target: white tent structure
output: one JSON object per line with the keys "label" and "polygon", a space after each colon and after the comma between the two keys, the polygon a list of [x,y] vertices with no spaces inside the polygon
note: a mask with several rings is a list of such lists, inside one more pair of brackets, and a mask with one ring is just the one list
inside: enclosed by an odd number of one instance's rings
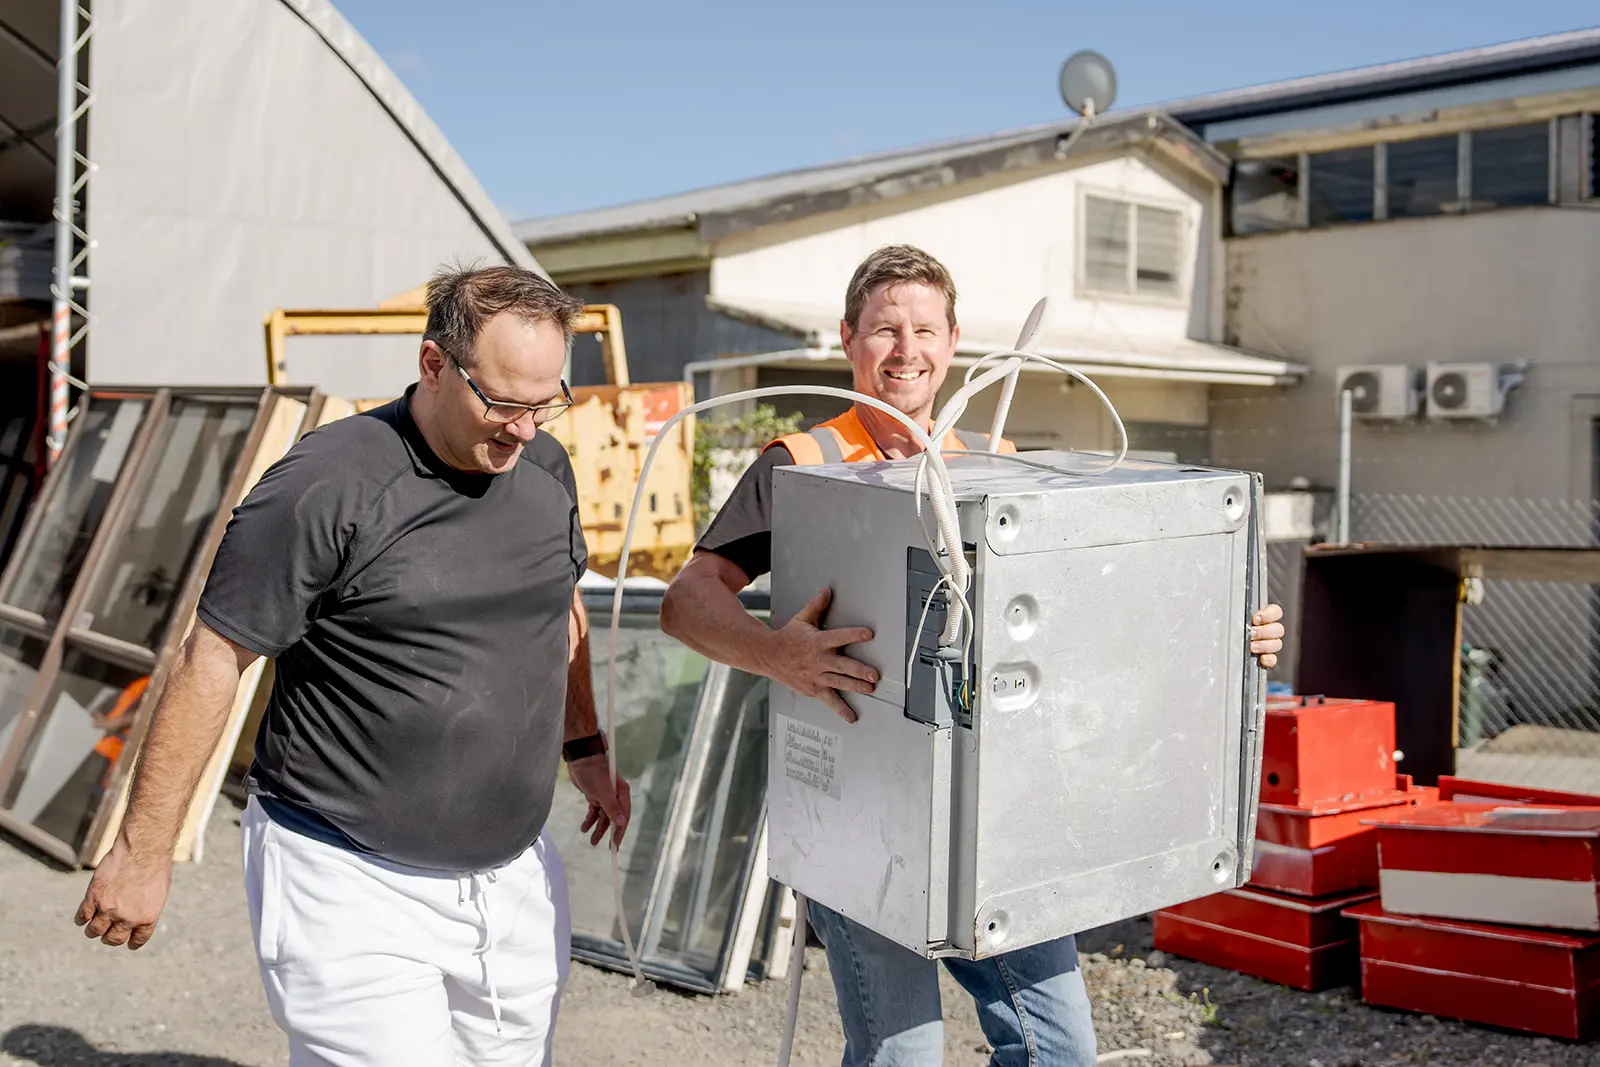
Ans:
{"label": "white tent structure", "polygon": [[[71,329],[83,332],[71,365],[92,384],[250,384],[266,382],[262,320],[274,307],[369,307],[420,283],[443,261],[535,263],[459,157],[389,68],[327,0],[152,0],[89,6],[68,0],[0,0],[0,247],[0,313],[0,341],[38,357],[38,332],[18,346],[17,307],[49,307],[48,241],[59,176],[75,192],[77,238],[70,244],[72,297],[88,314],[73,316]],[[298,340],[290,351],[292,381],[369,396],[395,388],[414,372],[415,340],[362,338]],[[81,87],[57,93],[63,24]],[[58,142],[58,102],[81,113],[72,141]],[[59,311],[66,292],[52,290]]]}

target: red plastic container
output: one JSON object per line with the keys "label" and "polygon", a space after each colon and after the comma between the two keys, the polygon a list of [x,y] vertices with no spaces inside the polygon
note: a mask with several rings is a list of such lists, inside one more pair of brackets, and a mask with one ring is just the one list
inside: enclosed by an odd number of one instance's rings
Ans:
{"label": "red plastic container", "polygon": [[1358,923],[1362,996],[1367,1003],[1581,1041],[1595,1035],[1600,1017],[1600,937],[1560,932],[1389,914],[1375,900],[1350,908],[1345,914]]}
{"label": "red plastic container", "polygon": [[1600,807],[1521,804],[1480,804],[1449,801],[1368,821],[1377,833],[1382,904],[1389,913],[1600,932]]}
{"label": "red plastic container", "polygon": [[1221,893],[1154,913],[1154,945],[1160,950],[1307,991],[1315,991],[1351,983],[1356,979],[1358,956],[1354,923],[1342,916],[1342,910],[1376,896],[1369,891],[1312,900],[1247,887]]}
{"label": "red plastic container", "polygon": [[1312,897],[1378,886],[1377,838],[1369,821],[1433,802],[1437,794],[1432,787],[1412,787],[1409,777],[1401,774],[1391,779],[1391,790],[1344,803],[1326,803],[1316,808],[1263,804],[1258,809],[1257,836],[1252,859],[1251,886]]}
{"label": "red plastic container", "polygon": [[1551,804],[1581,806],[1600,806],[1600,796],[1562,792],[1508,784],[1487,782],[1442,775],[1438,780],[1439,799],[1475,803]]}
{"label": "red plastic container", "polygon": [[1277,697],[1267,700],[1263,744],[1261,802],[1301,807],[1352,800],[1367,794],[1388,792],[1394,788],[1395,706],[1387,702],[1316,697]]}

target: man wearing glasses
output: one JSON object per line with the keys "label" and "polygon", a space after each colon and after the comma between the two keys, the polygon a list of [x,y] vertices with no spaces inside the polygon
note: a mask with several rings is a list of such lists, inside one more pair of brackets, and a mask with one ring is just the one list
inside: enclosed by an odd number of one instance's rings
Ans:
{"label": "man wearing glasses", "polygon": [[575,587],[587,561],[567,452],[539,428],[573,403],[561,375],[580,305],[537,274],[512,267],[441,272],[432,280],[418,379],[397,402],[311,432],[270,469],[234,514],[146,738],[121,833],[94,875],[76,919],[88,936],[135,949],[150,939],[166,897],[174,842],[200,773],[218,740],[242,671],[260,655],[276,658],[274,689],[259,730],[243,822],[247,896],[265,991],[275,1019],[288,1036],[292,1067],[547,1063],[558,997],[568,968],[570,933],[561,860],[544,833],[561,757],[590,806],[583,830],[620,841],[631,807],[625,783],[613,792],[590,684],[587,624]]}

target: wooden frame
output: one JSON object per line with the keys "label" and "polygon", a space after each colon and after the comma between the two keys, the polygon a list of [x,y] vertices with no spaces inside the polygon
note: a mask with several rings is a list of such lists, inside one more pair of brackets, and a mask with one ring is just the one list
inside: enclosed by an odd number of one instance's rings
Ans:
{"label": "wooden frame", "polygon": [[[93,399],[146,398],[149,405],[121,461],[113,489],[58,617],[53,622],[10,605],[0,607],[0,622],[48,643],[10,742],[0,758],[0,826],[70,867],[95,863],[104,854],[120,822],[131,769],[179,646],[193,623],[193,612],[230,514],[263,471],[297,439],[318,399],[312,390],[225,388],[95,389]],[[106,570],[148,490],[162,451],[155,446],[171,416],[175,401],[217,401],[255,405],[248,431],[226,478],[220,498],[175,589],[159,637],[150,648],[92,629],[92,620],[80,618],[87,601],[110,576]],[[78,650],[102,663],[148,673],[148,684],[128,710],[128,737],[110,765],[108,778],[82,842],[62,840],[15,813],[10,791],[34,754],[29,742],[44,720],[45,702],[57,693],[67,654]],[[19,578],[27,548],[35,537],[47,535],[43,520],[49,501],[62,490],[64,463],[58,465],[44,485],[8,567],[0,579],[0,590],[8,590]],[[67,445],[81,447],[79,430]]]}
{"label": "wooden frame", "polygon": [[[285,356],[286,339],[291,336],[420,335],[426,331],[427,315],[419,290],[414,290],[373,309],[328,309],[324,310],[276,309],[265,318],[267,374],[269,384],[276,386],[287,382],[288,367]],[[573,328],[575,333],[599,334],[608,383],[615,386],[628,386],[630,382],[620,311],[616,305],[585,305]]]}

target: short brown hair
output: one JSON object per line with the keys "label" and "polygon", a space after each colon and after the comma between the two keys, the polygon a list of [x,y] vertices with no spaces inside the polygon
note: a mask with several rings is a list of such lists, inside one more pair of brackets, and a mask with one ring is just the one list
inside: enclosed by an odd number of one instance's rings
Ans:
{"label": "short brown hair", "polygon": [[428,318],[423,340],[431,340],[469,369],[476,360],[475,342],[485,323],[499,313],[510,312],[529,322],[549,321],[560,329],[570,352],[575,324],[582,310],[582,303],[536,272],[513,266],[473,267],[447,266],[437,271],[427,286]]}
{"label": "short brown hair", "polygon": [[909,283],[921,283],[941,291],[945,297],[948,326],[953,330],[956,324],[956,288],[948,269],[930,254],[913,246],[900,244],[881,247],[873,252],[858,266],[847,288],[844,317],[852,332],[858,330],[860,316],[869,296],[881,286]]}

